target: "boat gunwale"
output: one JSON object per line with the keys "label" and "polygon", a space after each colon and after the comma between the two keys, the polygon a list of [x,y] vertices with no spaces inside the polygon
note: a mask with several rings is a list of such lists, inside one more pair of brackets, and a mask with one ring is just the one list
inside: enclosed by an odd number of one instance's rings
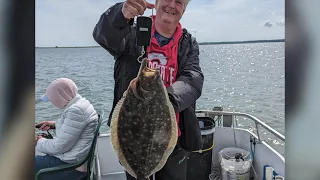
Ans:
{"label": "boat gunwale", "polygon": [[[223,115],[242,116],[248,118],[256,123],[257,136],[258,136],[259,141],[261,141],[259,133],[257,126],[257,124],[262,126],[264,128],[269,132],[278,138],[282,141],[285,142],[285,136],[280,133],[276,130],[271,127],[256,117],[252,115],[247,113],[235,112],[223,111],[205,110],[195,110],[196,114],[203,113],[207,114],[204,116],[213,115]],[[110,134],[109,130],[108,132],[99,135],[100,138],[100,136],[102,137],[107,135],[108,137]],[[104,124],[104,122],[101,123]],[[237,128],[239,128],[238,126]]]}
{"label": "boat gunwale", "polygon": [[[206,116],[211,115],[226,115],[239,116],[243,116],[249,118],[249,119],[254,121],[256,124],[260,125],[264,128],[269,132],[278,138],[282,141],[285,142],[285,136],[280,133],[276,130],[271,127],[256,117],[250,114],[238,112],[221,111],[207,110],[196,110],[196,113],[206,113]],[[259,133],[259,132],[257,132],[258,136],[259,141],[260,140]],[[256,130],[258,131],[258,129]]]}
{"label": "boat gunwale", "polygon": [[[285,164],[285,157],[276,150],[265,141],[264,140],[260,142],[264,145],[274,153],[280,158],[281,158],[281,159]],[[258,136],[252,132],[247,129],[241,128],[233,128],[236,130],[240,130],[248,132],[248,133],[256,138],[258,138]]]}

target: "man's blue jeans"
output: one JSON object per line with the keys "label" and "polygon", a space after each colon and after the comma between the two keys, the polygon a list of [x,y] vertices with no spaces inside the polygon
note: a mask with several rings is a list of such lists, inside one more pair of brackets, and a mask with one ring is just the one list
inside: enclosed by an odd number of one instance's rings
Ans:
{"label": "man's blue jeans", "polygon": [[[49,174],[43,175],[41,177],[42,180],[79,180],[85,177],[86,173],[77,171],[78,170],[68,170],[70,171],[66,171]],[[68,164],[53,156],[46,155],[44,156],[36,156],[35,159],[35,173],[44,168],[54,167],[57,166],[66,164]]]}

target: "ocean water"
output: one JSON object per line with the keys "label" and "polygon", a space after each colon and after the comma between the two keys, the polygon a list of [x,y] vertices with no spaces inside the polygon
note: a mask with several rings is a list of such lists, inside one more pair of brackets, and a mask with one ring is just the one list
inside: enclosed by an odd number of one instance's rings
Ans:
{"label": "ocean water", "polygon": [[[285,99],[284,92],[285,88],[284,83],[285,79],[284,75],[285,63],[285,47],[284,43],[263,43],[259,44],[243,44],[221,45],[200,45],[200,64],[205,76],[205,80],[202,95],[197,102],[197,109],[211,109],[216,106],[221,106],[227,111],[234,111],[252,114],[284,135],[285,130],[284,119],[284,109]],[[36,50],[36,97],[39,98],[45,93],[46,88],[50,82],[59,77],[67,77],[73,79],[79,88],[79,93],[93,103],[96,109],[104,111],[106,121],[112,106],[114,81],[113,80],[113,71],[114,59],[102,48],[41,48]],[[46,120],[54,120],[58,119],[61,112],[50,103],[42,102],[36,99],[36,122]],[[284,151],[282,145],[272,137],[265,133],[271,144],[282,147],[280,151]],[[245,126],[247,122],[239,119],[237,124]],[[109,130],[105,123],[100,131],[105,132]]]}

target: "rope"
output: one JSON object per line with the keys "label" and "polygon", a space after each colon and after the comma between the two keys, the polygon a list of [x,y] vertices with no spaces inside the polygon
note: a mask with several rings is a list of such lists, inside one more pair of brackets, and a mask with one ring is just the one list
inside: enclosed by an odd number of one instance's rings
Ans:
{"label": "rope", "polygon": [[208,151],[212,149],[213,149],[214,145],[214,140],[212,146],[206,149],[202,150],[193,151],[191,152],[196,152],[200,153]]}

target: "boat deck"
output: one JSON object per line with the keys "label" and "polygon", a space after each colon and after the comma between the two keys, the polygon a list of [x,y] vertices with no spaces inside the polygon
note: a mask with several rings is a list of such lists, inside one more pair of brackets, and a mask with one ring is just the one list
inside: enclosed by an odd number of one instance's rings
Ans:
{"label": "boat deck", "polygon": [[[99,165],[95,164],[101,168],[98,168],[99,172],[97,173],[98,175],[98,180],[126,180],[126,177],[123,168],[120,164],[109,140],[109,134],[101,134],[99,138],[98,136],[96,151],[97,151],[96,158],[96,162]],[[98,157],[100,156],[98,155],[102,156],[104,157]],[[105,157],[107,156],[108,158]]]}

